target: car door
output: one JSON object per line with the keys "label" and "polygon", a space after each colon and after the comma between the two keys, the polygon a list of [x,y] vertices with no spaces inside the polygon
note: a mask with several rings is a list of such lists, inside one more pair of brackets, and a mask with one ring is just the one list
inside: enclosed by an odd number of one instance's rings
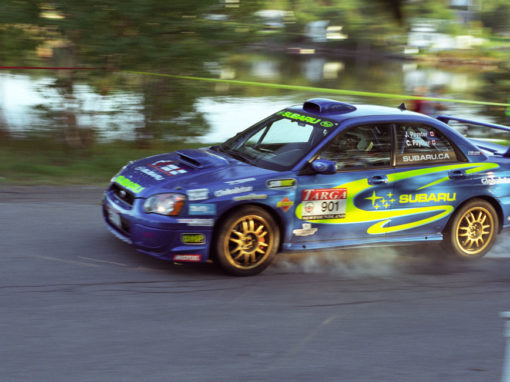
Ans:
{"label": "car door", "polygon": [[461,153],[450,140],[435,127],[424,123],[409,123],[396,124],[396,170],[391,179],[394,184],[395,201],[393,205],[395,215],[386,227],[386,235],[394,237],[439,235],[443,229],[451,213],[462,198],[460,193],[462,189],[467,190],[470,186],[466,178],[466,171],[471,165],[467,163]]}
{"label": "car door", "polygon": [[370,227],[385,217],[392,208],[393,198],[393,187],[388,182],[388,176],[392,171],[392,124],[363,124],[349,127],[339,132],[318,154],[317,158],[330,160],[335,163],[336,172],[331,174],[309,174],[299,176],[296,199],[297,205],[291,241],[294,244],[302,244],[308,248],[340,245],[380,239],[380,234],[370,234]]}

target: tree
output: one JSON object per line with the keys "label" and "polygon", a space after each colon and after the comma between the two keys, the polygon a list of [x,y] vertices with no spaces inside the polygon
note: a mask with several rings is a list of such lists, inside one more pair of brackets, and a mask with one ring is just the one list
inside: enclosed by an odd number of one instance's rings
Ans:
{"label": "tree", "polygon": [[[59,41],[58,49],[53,46],[52,65],[109,68],[177,74],[203,74],[205,61],[215,61],[240,45],[254,38],[249,28],[240,28],[260,5],[258,1],[241,2],[237,8],[228,8],[218,0],[135,0],[57,0],[50,2],[35,0],[18,0],[9,3],[2,11],[0,18],[4,25],[0,30],[0,40],[3,44],[2,54],[11,65],[30,65],[23,57],[34,56],[35,48],[49,41]],[[188,129],[190,134],[198,134],[207,126],[194,108],[195,98],[204,92],[202,84],[183,85],[167,78],[147,77],[127,78],[112,72],[100,70],[83,76],[77,72],[71,71],[64,74],[54,84],[64,98],[72,98],[75,83],[78,79],[90,83],[102,94],[106,94],[114,88],[119,89],[124,81],[135,81],[143,91],[143,112],[146,119],[140,137],[162,136],[163,132],[173,131],[180,126],[176,121],[184,118],[192,122],[196,130]],[[208,16],[214,13],[222,13],[228,18],[226,22],[219,22]],[[168,95],[179,93],[173,98]],[[46,115],[56,115],[50,111]],[[71,122],[77,119],[68,118]]]}
{"label": "tree", "polygon": [[484,26],[490,29],[495,33],[510,33],[510,5],[507,0],[487,0],[483,2],[483,6],[481,10],[481,20]]}

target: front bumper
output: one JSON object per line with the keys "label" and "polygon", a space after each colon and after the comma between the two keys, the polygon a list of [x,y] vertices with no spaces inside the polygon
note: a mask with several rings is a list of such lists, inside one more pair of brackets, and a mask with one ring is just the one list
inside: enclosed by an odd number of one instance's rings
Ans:
{"label": "front bumper", "polygon": [[[135,247],[138,251],[151,256],[166,260],[188,262],[206,262],[209,258],[209,244],[212,238],[213,226],[213,219],[199,219],[187,217],[171,217],[154,214],[148,214],[143,211],[143,203],[145,199],[136,198],[129,202],[118,197],[111,187],[105,192],[102,204],[103,217],[109,231],[123,241]],[[200,226],[197,222],[204,225]]]}

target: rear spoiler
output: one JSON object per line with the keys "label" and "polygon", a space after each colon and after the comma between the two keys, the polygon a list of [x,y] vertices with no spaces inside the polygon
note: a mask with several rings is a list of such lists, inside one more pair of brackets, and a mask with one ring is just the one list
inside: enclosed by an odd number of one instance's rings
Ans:
{"label": "rear spoiler", "polygon": [[[435,117],[440,121],[446,124],[450,121],[454,121],[471,124],[472,125],[491,128],[508,132],[510,132],[510,127],[508,126],[479,121],[462,118],[459,118],[445,115],[442,115]],[[510,157],[510,145],[504,153],[497,149],[504,146],[493,144],[481,140],[471,139],[474,143],[481,148],[491,152],[500,154],[506,157]]]}

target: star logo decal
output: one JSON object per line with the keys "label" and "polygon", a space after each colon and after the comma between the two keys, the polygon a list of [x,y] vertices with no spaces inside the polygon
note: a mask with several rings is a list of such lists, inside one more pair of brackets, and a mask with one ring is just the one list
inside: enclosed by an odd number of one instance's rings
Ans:
{"label": "star logo decal", "polygon": [[386,197],[381,196],[377,196],[376,192],[374,190],[371,196],[364,198],[371,201],[372,202],[372,206],[377,210],[382,207],[386,209],[392,206],[392,205],[395,201],[396,200],[392,197],[394,196],[390,191],[386,196]]}

